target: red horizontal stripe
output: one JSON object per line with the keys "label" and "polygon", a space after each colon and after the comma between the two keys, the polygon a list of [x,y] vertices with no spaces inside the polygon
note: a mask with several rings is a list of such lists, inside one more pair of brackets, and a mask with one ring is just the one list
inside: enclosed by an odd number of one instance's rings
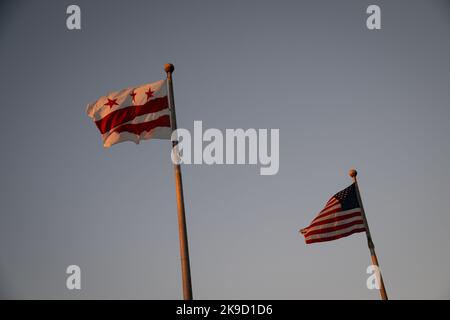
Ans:
{"label": "red horizontal stripe", "polygon": [[346,237],[355,233],[364,232],[365,232],[365,228],[357,228],[359,229],[355,229],[346,233],[330,237],[319,238],[307,240],[305,240],[306,244],[310,244],[313,243],[330,241],[345,237]]}
{"label": "red horizontal stripe", "polygon": [[337,203],[340,202],[335,198],[332,199],[326,203],[324,208],[321,210],[323,211],[333,206]]}
{"label": "red horizontal stripe", "polygon": [[130,121],[139,116],[160,111],[168,108],[168,102],[167,95],[163,97],[157,98],[148,101],[142,105],[136,105],[130,106],[116,110],[108,114],[101,119],[95,122],[102,135],[103,134],[108,132],[112,129],[120,125]]}
{"label": "red horizontal stripe", "polygon": [[326,228],[320,229],[315,230],[307,232],[303,235],[306,237],[311,236],[311,235],[324,234],[337,231],[348,228],[355,225],[364,223],[363,222],[362,218],[361,220],[357,220],[344,224]]}
{"label": "red horizontal stripe", "polygon": [[334,197],[332,197],[326,202],[329,203],[333,201],[337,199],[333,196]]}
{"label": "red horizontal stripe", "polygon": [[325,217],[332,214],[342,211],[342,209],[340,205],[336,208],[331,210],[329,210],[323,213],[321,213],[315,218],[314,219],[312,222],[313,223],[319,219],[323,217]]}
{"label": "red horizontal stripe", "polygon": [[128,132],[133,133],[137,135],[139,135],[144,132],[148,132],[157,127],[171,127],[170,122],[170,117],[169,115],[165,115],[158,118],[158,119],[146,122],[134,124],[125,124],[114,129],[113,129],[111,133],[114,132],[120,133],[123,132]]}
{"label": "red horizontal stripe", "polygon": [[347,219],[352,218],[357,216],[361,216],[361,212],[354,212],[356,213],[352,213],[336,217],[331,218],[313,223],[309,226],[307,227],[308,229],[316,226],[330,223]]}

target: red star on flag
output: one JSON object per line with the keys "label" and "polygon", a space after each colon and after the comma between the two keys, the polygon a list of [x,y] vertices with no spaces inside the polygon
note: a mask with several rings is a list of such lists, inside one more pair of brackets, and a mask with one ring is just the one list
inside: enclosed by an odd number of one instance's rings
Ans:
{"label": "red star on flag", "polygon": [[147,101],[152,97],[153,97],[154,90],[153,92],[151,89],[151,87],[148,88],[148,91],[145,92],[146,96],[147,94]]}
{"label": "red star on flag", "polygon": [[132,98],[132,102],[135,103],[135,99],[136,93],[134,89],[130,94],[130,95]]}
{"label": "red star on flag", "polygon": [[110,109],[115,105],[120,105],[117,103],[117,99],[111,99],[107,98],[108,100],[108,101],[105,105],[106,107],[106,105],[110,107]]}

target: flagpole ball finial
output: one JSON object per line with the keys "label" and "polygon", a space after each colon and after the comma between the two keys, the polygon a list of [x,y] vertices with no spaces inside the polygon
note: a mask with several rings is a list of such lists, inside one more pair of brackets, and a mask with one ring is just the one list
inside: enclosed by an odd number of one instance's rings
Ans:
{"label": "flagpole ball finial", "polygon": [[174,69],[174,65],[169,63],[167,64],[165,64],[164,68],[166,73],[173,73]]}
{"label": "flagpole ball finial", "polygon": [[349,176],[353,178],[355,178],[357,175],[357,171],[353,168],[349,170]]}

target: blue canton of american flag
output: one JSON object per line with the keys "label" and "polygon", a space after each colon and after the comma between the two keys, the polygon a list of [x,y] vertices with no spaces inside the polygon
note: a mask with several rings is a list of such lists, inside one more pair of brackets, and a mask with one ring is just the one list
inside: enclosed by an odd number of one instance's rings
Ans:
{"label": "blue canton of american flag", "polygon": [[321,242],[329,241],[345,237],[355,233],[366,231],[361,211],[361,207],[358,201],[356,193],[356,187],[354,183],[352,185],[334,195],[326,204],[309,226],[299,231],[304,235],[306,244]]}

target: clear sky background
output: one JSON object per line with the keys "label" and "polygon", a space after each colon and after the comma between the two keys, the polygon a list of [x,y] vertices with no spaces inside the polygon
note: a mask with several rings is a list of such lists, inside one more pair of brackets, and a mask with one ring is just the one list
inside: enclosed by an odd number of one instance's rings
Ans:
{"label": "clear sky background", "polygon": [[[178,299],[182,297],[174,181],[168,141],[152,140],[136,145],[130,142],[103,149],[98,131],[84,112],[87,104],[108,92],[165,78],[163,63],[175,64],[174,85],[179,127],[192,129],[194,120],[202,120],[204,128],[280,128],[280,170],[276,176],[260,176],[258,165],[183,166],[194,299],[379,299],[379,293],[365,288],[370,258],[364,233],[332,242],[307,246],[297,230],[308,225],[332,194],[352,183],[346,172],[352,167],[358,168],[361,192],[389,296],[396,299],[428,298],[450,298],[450,217],[448,204],[450,193],[450,5],[448,1],[316,1],[77,1],[2,1],[0,7],[0,147],[0,298],[107,298]],[[82,8],[82,31],[66,30],[66,7],[74,2]],[[367,5],[379,4],[382,11],[382,31],[370,31],[365,27]],[[66,290],[66,266],[73,264],[82,267],[81,291]]]}

